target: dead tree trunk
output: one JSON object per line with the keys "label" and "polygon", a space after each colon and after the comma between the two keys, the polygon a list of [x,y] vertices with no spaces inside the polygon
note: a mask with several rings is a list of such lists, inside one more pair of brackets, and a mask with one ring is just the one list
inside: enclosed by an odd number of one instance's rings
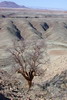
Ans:
{"label": "dead tree trunk", "polygon": [[30,72],[24,71],[21,69],[20,70],[19,68],[18,73],[21,73],[26,80],[27,80],[29,88],[32,86],[32,81],[35,75],[35,71],[33,70],[28,71]]}
{"label": "dead tree trunk", "polygon": [[[14,45],[11,50],[9,50],[12,55],[12,56],[17,64],[20,64],[18,65],[22,68],[20,70],[20,67],[18,71],[17,69],[17,72],[22,74],[23,77],[27,80],[29,87],[29,89],[32,85],[32,81],[34,77],[35,76],[36,76],[38,68],[38,66],[43,64],[45,63],[42,63],[44,49],[43,48],[42,42],[40,45],[40,43],[38,40],[39,43],[32,47],[33,50],[30,50],[33,52],[29,52],[29,53],[25,51],[27,50],[25,42],[21,42],[23,41],[15,43],[14,44]],[[27,70],[28,67],[29,70]]]}

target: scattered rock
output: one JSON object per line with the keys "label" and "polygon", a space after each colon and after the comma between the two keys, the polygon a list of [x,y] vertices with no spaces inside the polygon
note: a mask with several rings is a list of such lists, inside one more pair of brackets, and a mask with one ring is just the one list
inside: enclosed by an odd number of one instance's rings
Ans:
{"label": "scattered rock", "polygon": [[47,91],[46,97],[49,98],[54,98],[50,100],[56,100],[54,99],[60,100],[64,100],[62,99],[67,100],[63,98],[66,98],[67,96],[64,95],[67,94],[67,70],[65,71],[63,71],[60,75],[56,75],[52,80],[48,81],[41,86],[40,86],[43,90],[44,91],[48,90]]}

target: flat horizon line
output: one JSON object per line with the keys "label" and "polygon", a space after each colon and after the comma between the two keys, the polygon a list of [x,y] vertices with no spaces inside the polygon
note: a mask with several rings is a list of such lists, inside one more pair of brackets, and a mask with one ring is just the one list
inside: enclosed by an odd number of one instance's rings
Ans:
{"label": "flat horizon line", "polygon": [[52,11],[67,11],[67,10],[61,9],[49,8],[28,8],[30,7],[24,8],[17,8],[5,7],[0,7],[0,9],[20,9],[33,10],[40,10],[45,11],[43,10]]}

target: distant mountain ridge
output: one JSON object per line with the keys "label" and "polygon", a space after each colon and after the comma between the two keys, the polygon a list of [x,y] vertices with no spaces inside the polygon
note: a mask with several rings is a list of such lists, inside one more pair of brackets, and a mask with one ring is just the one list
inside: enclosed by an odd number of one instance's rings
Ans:
{"label": "distant mountain ridge", "polygon": [[0,9],[1,7],[8,8],[28,8],[23,5],[21,6],[15,3],[16,2],[6,1],[2,1],[4,2],[0,2]]}

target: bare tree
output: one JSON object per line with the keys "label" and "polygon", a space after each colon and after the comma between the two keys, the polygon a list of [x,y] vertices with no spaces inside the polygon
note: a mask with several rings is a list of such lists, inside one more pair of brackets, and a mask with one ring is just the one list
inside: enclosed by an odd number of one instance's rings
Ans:
{"label": "bare tree", "polygon": [[24,41],[22,42],[16,43],[15,42],[13,47],[14,48],[10,49],[10,53],[11,53],[16,63],[19,63],[17,64],[21,67],[17,70],[17,72],[22,74],[25,79],[27,80],[29,87],[30,88],[32,84],[32,81],[35,75],[36,77],[37,74],[38,66],[41,66],[39,65],[46,63],[46,61],[43,63],[42,64],[43,54],[43,48],[42,50],[43,46],[41,43],[41,45],[35,44],[32,48],[31,50],[30,48],[28,49]]}

